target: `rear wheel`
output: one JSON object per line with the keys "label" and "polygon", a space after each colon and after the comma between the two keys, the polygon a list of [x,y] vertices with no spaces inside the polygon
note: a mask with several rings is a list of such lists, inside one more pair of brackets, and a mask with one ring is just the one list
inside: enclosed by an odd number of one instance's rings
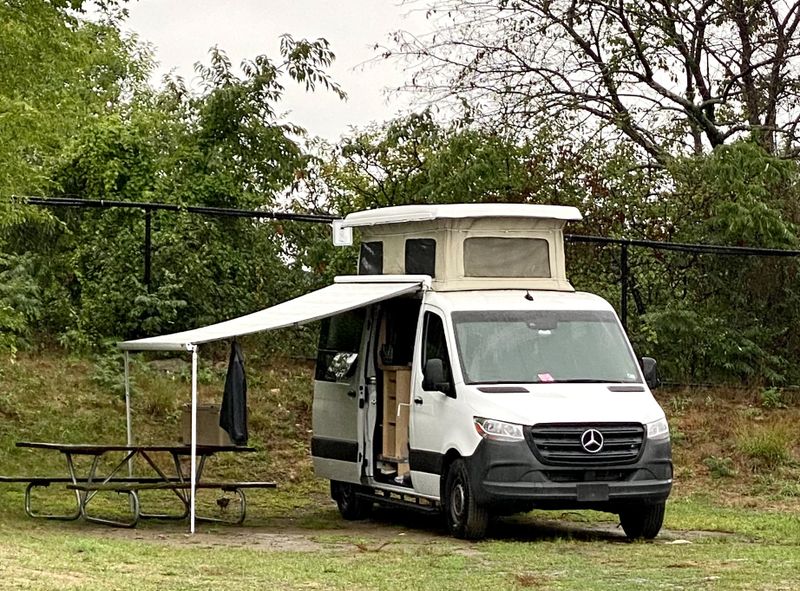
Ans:
{"label": "rear wheel", "polygon": [[620,512],[620,522],[623,529],[628,538],[633,539],[652,539],[656,537],[662,526],[665,513],[665,502],[649,505],[641,505],[630,508]]}
{"label": "rear wheel", "polygon": [[457,459],[451,465],[447,473],[444,491],[444,510],[449,531],[456,537],[466,539],[480,539],[484,537],[489,522],[489,513],[487,509],[476,501],[464,459]]}
{"label": "rear wheel", "polygon": [[356,494],[361,491],[362,487],[349,483],[335,481],[331,481],[331,496],[336,503],[342,517],[347,520],[359,520],[366,519],[370,514],[373,506],[372,502]]}

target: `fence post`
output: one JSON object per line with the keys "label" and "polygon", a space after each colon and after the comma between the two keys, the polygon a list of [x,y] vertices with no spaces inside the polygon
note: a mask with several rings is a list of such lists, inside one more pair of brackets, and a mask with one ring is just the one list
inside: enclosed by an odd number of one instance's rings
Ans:
{"label": "fence post", "polygon": [[146,207],[144,208],[145,214],[145,227],[144,250],[144,283],[149,293],[150,290],[151,278],[151,209]]}
{"label": "fence post", "polygon": [[628,277],[629,273],[628,262],[628,243],[622,243],[621,246],[620,258],[621,278],[621,292],[620,315],[621,322],[624,329],[627,330],[628,302]]}

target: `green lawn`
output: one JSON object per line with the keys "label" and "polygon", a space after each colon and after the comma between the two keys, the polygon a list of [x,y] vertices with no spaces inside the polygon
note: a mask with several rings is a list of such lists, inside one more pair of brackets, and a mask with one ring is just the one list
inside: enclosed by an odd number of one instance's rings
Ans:
{"label": "green lawn", "polygon": [[134,530],[113,529],[79,522],[63,523],[23,518],[21,490],[4,491],[0,516],[0,589],[232,589],[268,586],[279,589],[454,589],[637,589],[771,589],[800,590],[800,521],[796,515],[764,510],[724,508],[708,503],[707,499],[684,498],[670,503],[665,532],[652,543],[628,543],[609,516],[587,512],[552,513],[538,512],[495,522],[486,541],[471,543],[449,538],[437,521],[398,511],[380,510],[373,521],[352,523],[342,521],[319,487],[291,489],[273,493],[265,491],[252,495],[251,516],[243,527],[200,524],[194,537],[187,534],[186,523],[146,522]]}
{"label": "green lawn", "polygon": [[[487,540],[473,544],[448,537],[437,519],[381,509],[370,522],[343,522],[326,494],[326,483],[313,479],[308,453],[310,393],[309,368],[289,366],[249,369],[251,442],[260,451],[234,458],[215,458],[209,477],[278,480],[279,490],[248,492],[248,518],[243,527],[199,524],[196,536],[187,535],[187,522],[147,521],[134,530],[25,518],[22,484],[0,484],[0,589],[237,590],[255,588],[284,589],[417,589],[666,590],[800,590],[800,467],[797,462],[800,407],[769,409],[754,407],[752,399],[706,393],[660,393],[675,433],[676,481],[663,532],[654,542],[627,543],[612,516],[592,512],[534,513],[493,522]],[[124,407],[117,388],[88,360],[51,353],[20,358],[13,364],[0,364],[0,475],[63,473],[63,459],[56,453],[15,448],[16,440],[114,442],[124,438]],[[166,374],[141,364],[135,367],[134,422],[140,442],[175,441],[187,386],[185,375]],[[782,433],[780,463],[763,463],[772,456],[742,444],[755,440],[753,434]],[[60,485],[36,493],[38,507],[63,508],[66,492]],[[213,401],[221,389],[221,370],[209,371],[200,396]],[[124,497],[98,500],[98,510],[124,510]],[[178,507],[158,495],[146,499],[149,510]],[[218,510],[212,491],[202,504],[205,511]]]}

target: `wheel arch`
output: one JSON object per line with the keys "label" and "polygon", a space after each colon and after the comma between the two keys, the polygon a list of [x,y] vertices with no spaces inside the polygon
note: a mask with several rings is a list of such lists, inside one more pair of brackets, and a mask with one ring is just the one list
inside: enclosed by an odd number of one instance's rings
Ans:
{"label": "wheel arch", "polygon": [[451,465],[454,461],[463,457],[461,453],[455,448],[451,447],[445,454],[442,461],[440,480],[440,501],[443,502],[445,495],[445,487],[447,480],[447,474]]}

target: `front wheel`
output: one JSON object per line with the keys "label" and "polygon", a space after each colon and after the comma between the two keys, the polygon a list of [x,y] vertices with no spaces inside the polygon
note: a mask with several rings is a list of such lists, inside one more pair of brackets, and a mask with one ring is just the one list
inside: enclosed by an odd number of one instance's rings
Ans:
{"label": "front wheel", "polygon": [[362,497],[357,494],[362,487],[350,483],[335,481],[331,481],[331,497],[337,504],[338,509],[342,517],[347,520],[359,520],[366,519],[370,514],[373,506],[372,502]]}
{"label": "front wheel", "polygon": [[665,501],[657,504],[636,506],[620,512],[620,522],[623,529],[628,538],[633,539],[652,539],[656,537],[662,526],[665,513]]}
{"label": "front wheel", "polygon": [[489,519],[489,512],[485,507],[477,503],[474,494],[474,490],[463,459],[457,459],[451,465],[447,473],[444,492],[444,510],[449,531],[454,537],[474,540],[484,538]]}

